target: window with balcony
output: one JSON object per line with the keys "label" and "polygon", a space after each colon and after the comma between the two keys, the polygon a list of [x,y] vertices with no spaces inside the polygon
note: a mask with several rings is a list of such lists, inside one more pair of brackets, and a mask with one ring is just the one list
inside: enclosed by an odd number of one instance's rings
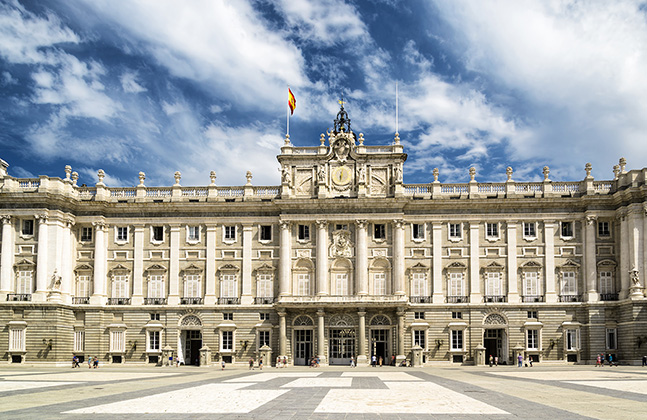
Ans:
{"label": "window with balcony", "polygon": [[426,277],[425,273],[416,272],[411,274],[411,296],[416,297],[423,297],[427,296]]}
{"label": "window with balcony", "polygon": [[220,287],[221,285],[220,296],[223,298],[234,298],[238,297],[237,278],[235,274],[221,274],[221,282]]}
{"label": "window with balcony", "polygon": [[192,273],[190,274],[185,274],[184,279],[184,298],[201,298],[202,294],[201,293],[201,274]]}
{"label": "window with balcony", "polygon": [[75,301],[74,303],[89,303],[89,299],[91,294],[91,288],[92,284],[91,279],[91,275],[88,273],[79,273],[77,276],[76,286]]}
{"label": "window with balcony", "polygon": [[165,276],[163,272],[152,272],[148,278],[148,289],[147,293],[149,299],[161,299],[165,298]]}
{"label": "window with balcony", "polygon": [[262,298],[273,298],[273,278],[272,274],[257,274],[257,297]]}
{"label": "window with balcony", "polygon": [[560,296],[577,296],[577,291],[576,272],[572,271],[563,271],[562,274],[560,289]]}
{"label": "window with balcony", "polygon": [[527,271],[523,273],[523,293],[524,301],[528,302],[535,301],[541,301],[542,296],[540,288],[539,277],[539,273],[536,271]]}
{"label": "window with balcony", "polygon": [[500,272],[485,272],[486,280],[485,289],[486,301],[493,301],[500,302],[505,297],[505,293],[503,289],[503,283]]}
{"label": "window with balcony", "polygon": [[448,289],[450,297],[460,297],[465,296],[463,273],[454,272],[449,274],[449,285]]}
{"label": "window with balcony", "polygon": [[129,292],[130,292],[129,287],[129,274],[115,274],[112,278],[112,297],[118,299],[125,299],[130,297]]}
{"label": "window with balcony", "polygon": [[33,275],[33,270],[19,270],[17,274],[16,285],[16,293],[20,295],[29,295],[32,293]]}

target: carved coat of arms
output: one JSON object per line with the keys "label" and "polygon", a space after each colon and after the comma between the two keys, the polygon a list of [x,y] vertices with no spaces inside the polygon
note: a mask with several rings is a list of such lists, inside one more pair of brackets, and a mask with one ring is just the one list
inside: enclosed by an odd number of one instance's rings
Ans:
{"label": "carved coat of arms", "polygon": [[350,239],[350,232],[347,230],[340,230],[333,232],[333,239],[332,243],[330,247],[330,253],[331,257],[344,257],[348,258],[352,257],[352,247]]}

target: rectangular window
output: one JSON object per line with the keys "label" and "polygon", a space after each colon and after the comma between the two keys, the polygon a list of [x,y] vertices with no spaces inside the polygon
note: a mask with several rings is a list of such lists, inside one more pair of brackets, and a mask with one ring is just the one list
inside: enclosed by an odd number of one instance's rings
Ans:
{"label": "rectangular window", "polygon": [[34,220],[28,219],[24,220],[22,220],[22,235],[27,236],[32,236],[34,233]]}
{"label": "rectangular window", "polygon": [[184,289],[184,297],[189,298],[197,298],[201,297],[201,276],[198,274],[185,274]]}
{"label": "rectangular window", "polygon": [[539,331],[535,329],[531,329],[527,330],[527,349],[532,350],[537,350],[538,348],[539,342],[538,344]]}
{"label": "rectangular window", "polygon": [[227,313],[223,313],[223,320],[233,321],[233,313],[231,313],[225,312]]}
{"label": "rectangular window", "polygon": [[220,297],[227,298],[231,298],[238,297],[238,291],[237,286],[236,275],[227,274],[221,276],[221,293]]}
{"label": "rectangular window", "polygon": [[536,238],[536,223],[534,222],[523,222],[523,236],[527,238]]}
{"label": "rectangular window", "polygon": [[22,270],[18,272],[16,288],[16,294],[32,294],[32,283],[33,271],[29,270]]}
{"label": "rectangular window", "polygon": [[148,292],[148,298],[164,298],[164,275],[160,274],[149,275]]}
{"label": "rectangular window", "polygon": [[449,288],[449,296],[464,296],[463,277],[463,273],[450,273]]}
{"label": "rectangular window", "polygon": [[265,345],[270,346],[270,331],[264,330],[259,330],[258,333],[258,342],[259,348]]}
{"label": "rectangular window", "polygon": [[197,242],[201,241],[200,240],[200,227],[198,226],[188,226],[187,229],[187,237],[188,241]]}
{"label": "rectangular window", "polygon": [[425,319],[425,312],[414,312],[414,319]]}
{"label": "rectangular window", "polygon": [[452,319],[462,319],[462,312],[452,312]]}
{"label": "rectangular window", "polygon": [[502,286],[501,273],[497,272],[489,272],[486,276],[486,296],[503,296],[503,290]]}
{"label": "rectangular window", "polygon": [[451,343],[451,350],[463,350],[463,330],[452,330],[451,333],[452,342]]}
{"label": "rectangular window", "polygon": [[449,226],[449,237],[455,239],[460,239],[462,235],[461,230],[461,224],[459,223],[450,223]]}
{"label": "rectangular window", "polygon": [[85,331],[83,330],[78,330],[74,332],[74,345],[73,343],[74,352],[84,352],[85,350]]}
{"label": "rectangular window", "polygon": [[272,239],[272,226],[270,225],[261,225],[260,228],[260,240],[263,241],[271,241]]}
{"label": "rectangular window", "polygon": [[337,273],[335,276],[336,281],[335,282],[335,291],[337,296],[346,296],[349,294],[348,275],[347,273]]}
{"label": "rectangular window", "polygon": [[537,311],[527,311],[527,318],[530,319],[536,319],[538,318],[537,313]]}
{"label": "rectangular window", "polygon": [[116,227],[116,241],[123,242],[127,242],[128,240],[128,227]]}
{"label": "rectangular window", "polygon": [[486,237],[491,238],[498,238],[499,234],[498,223],[486,223]]}
{"label": "rectangular window", "polygon": [[336,224],[335,227],[336,230],[348,230],[348,225],[346,224]]}
{"label": "rectangular window", "polygon": [[152,226],[151,231],[151,233],[152,241],[157,242],[162,242],[163,240],[164,229],[163,226]]}
{"label": "rectangular window", "polygon": [[575,329],[568,329],[566,332],[566,342],[567,350],[578,350],[579,348],[579,330]]}
{"label": "rectangular window", "polygon": [[298,240],[305,241],[309,241],[310,239],[310,226],[308,225],[299,224],[298,227]]}
{"label": "rectangular window", "polygon": [[129,275],[115,275],[113,278],[113,283],[112,298],[129,298]]}
{"label": "rectangular window", "polygon": [[81,236],[80,240],[83,242],[91,242],[93,237],[93,228],[91,227],[82,227],[81,230]]}
{"label": "rectangular window", "polygon": [[149,331],[149,343],[148,350],[151,351],[159,351],[160,349],[160,331]]}
{"label": "rectangular window", "polygon": [[561,236],[564,238],[571,238],[574,236],[573,227],[573,222],[561,222]]}
{"label": "rectangular window", "polygon": [[616,350],[617,348],[617,330],[614,328],[607,328],[606,331],[606,346],[608,350]]}
{"label": "rectangular window", "polygon": [[598,221],[597,226],[598,224],[598,236],[602,237],[606,237],[610,236],[610,225],[608,221]]}
{"label": "rectangular window", "polygon": [[385,295],[386,295],[386,273],[374,273],[373,277],[374,287],[374,295],[380,296]]}
{"label": "rectangular window", "polygon": [[374,224],[374,239],[378,240],[382,240],[386,239],[386,229],[384,224]]}
{"label": "rectangular window", "polygon": [[571,296],[577,294],[576,273],[572,271],[567,271],[562,273],[561,296]]}
{"label": "rectangular window", "polygon": [[412,275],[411,296],[416,296],[418,297],[427,296],[426,289],[426,277],[425,273],[413,273]]}
{"label": "rectangular window", "polygon": [[90,291],[91,283],[89,275],[79,275],[77,278],[76,297],[90,297]]}
{"label": "rectangular window", "polygon": [[421,240],[425,238],[424,224],[413,224],[412,227],[412,238],[415,240]]}
{"label": "rectangular window", "polygon": [[9,351],[25,351],[25,331],[24,327],[19,329],[9,329]]}
{"label": "rectangular window", "polygon": [[524,296],[540,296],[539,286],[538,273],[533,271],[531,272],[524,272]]}
{"label": "rectangular window", "polygon": [[125,332],[121,330],[111,331],[110,338],[110,352],[125,352]]}
{"label": "rectangular window", "polygon": [[160,321],[160,314],[158,313],[151,313],[150,316],[150,320],[155,321]]}
{"label": "rectangular window", "polygon": [[272,276],[271,274],[260,274],[257,278],[257,297],[273,297],[273,293]]}
{"label": "rectangular window", "polygon": [[263,312],[259,313],[259,319],[262,320],[269,320],[270,318],[270,314],[268,313]]}
{"label": "rectangular window", "polygon": [[226,350],[229,351],[233,350],[233,331],[222,331],[222,335],[221,346],[222,350]]}
{"label": "rectangular window", "polygon": [[615,288],[613,282],[612,271],[602,271],[599,273],[600,291],[601,294],[611,294],[615,293]]}
{"label": "rectangular window", "polygon": [[310,294],[310,274],[308,273],[299,273],[297,277],[297,294],[300,296],[309,296]]}
{"label": "rectangular window", "polygon": [[235,241],[236,239],[236,227],[234,226],[225,226],[223,227],[224,231],[224,240],[227,241]]}
{"label": "rectangular window", "polygon": [[414,333],[413,342],[418,345],[424,349],[426,349],[425,331],[423,330],[414,330],[413,333]]}

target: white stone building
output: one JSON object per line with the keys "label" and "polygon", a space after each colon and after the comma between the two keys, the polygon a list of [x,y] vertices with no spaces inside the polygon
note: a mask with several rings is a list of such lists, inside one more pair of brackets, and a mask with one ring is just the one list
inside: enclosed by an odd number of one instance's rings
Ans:
{"label": "white stone building", "polygon": [[217,187],[214,171],[207,187],[183,187],[179,171],[172,187],[147,188],[143,172],[136,188],[108,188],[100,171],[96,187],[76,186],[77,175],[67,166],[65,178],[18,179],[8,175],[6,162],[0,160],[0,216],[2,220],[0,263],[0,357],[10,363],[68,363],[74,354],[111,363],[164,363],[171,354],[186,364],[225,362],[242,363],[259,358],[263,344],[271,360],[285,357],[289,364],[306,364],[314,356],[323,364],[367,363],[373,354],[387,363],[481,363],[491,355],[512,364],[518,352],[537,361],[592,363],[598,353],[614,354],[621,362],[638,364],[647,344],[647,305],[644,288],[647,253],[647,168],[627,171],[622,158],[612,181],[594,181],[589,164],[582,182],[552,182],[546,166],[543,182],[515,182],[509,167],[504,183],[478,183],[472,168],[468,184],[442,184],[436,169],[428,184],[403,185],[405,155],[397,133],[392,146],[365,146],[363,135],[355,136],[342,106],[332,133],[322,134],[319,147],[294,147],[287,136],[278,159],[281,166],[281,186],[255,187],[249,172],[244,187]]}

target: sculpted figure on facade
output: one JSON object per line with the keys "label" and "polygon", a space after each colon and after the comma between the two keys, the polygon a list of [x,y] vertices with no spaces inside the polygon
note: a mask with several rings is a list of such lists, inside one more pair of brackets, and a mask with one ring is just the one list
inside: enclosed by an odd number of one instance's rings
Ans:
{"label": "sculpted figure on facade", "polygon": [[398,165],[396,166],[395,166],[393,170],[394,172],[394,182],[398,184],[401,183],[402,183],[403,179],[402,168]]}
{"label": "sculpted figure on facade", "polygon": [[286,165],[285,164],[282,168],[282,182],[283,184],[289,186],[287,187],[291,187],[291,175],[290,168]]}
{"label": "sculpted figure on facade", "polygon": [[630,275],[632,282],[633,286],[640,286],[639,270],[635,269],[631,270]]}
{"label": "sculpted figure on facade", "polygon": [[319,184],[325,184],[326,182],[326,169],[324,165],[320,166],[317,175]]}
{"label": "sculpted figure on facade", "polygon": [[57,269],[55,269],[51,278],[51,282],[50,287],[51,290],[61,290],[61,280],[62,280],[61,276],[57,274]]}
{"label": "sculpted figure on facade", "polygon": [[350,237],[350,232],[346,230],[338,230],[333,233],[333,242],[330,248],[330,253],[332,257],[344,257],[348,258],[352,257],[352,253]]}
{"label": "sculpted figure on facade", "polygon": [[345,161],[347,157],[350,150],[350,148],[347,140],[345,139],[338,139],[335,143],[334,148],[334,152],[337,159],[341,161]]}
{"label": "sculpted figure on facade", "polygon": [[358,182],[361,184],[365,184],[366,182],[366,171],[365,167],[361,166],[360,166],[357,171],[358,173]]}

